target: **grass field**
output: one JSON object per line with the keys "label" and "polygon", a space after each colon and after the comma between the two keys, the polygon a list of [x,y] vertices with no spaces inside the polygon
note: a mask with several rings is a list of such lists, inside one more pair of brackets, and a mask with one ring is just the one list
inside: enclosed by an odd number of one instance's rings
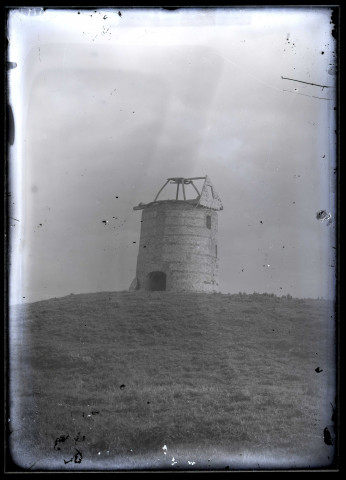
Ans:
{"label": "grass field", "polygon": [[256,294],[247,295],[206,294],[136,291],[72,295],[11,308],[10,399],[9,440],[14,461],[23,468],[60,470],[106,469],[234,469],[327,467],[332,462],[334,447],[324,442],[323,428],[331,423],[332,407],[335,403],[335,349],[333,305],[325,300],[307,300]]}

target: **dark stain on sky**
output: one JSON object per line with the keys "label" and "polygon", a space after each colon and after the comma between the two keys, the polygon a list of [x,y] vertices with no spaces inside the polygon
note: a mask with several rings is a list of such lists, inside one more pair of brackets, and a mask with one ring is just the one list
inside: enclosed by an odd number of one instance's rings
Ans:
{"label": "dark stain on sky", "polygon": [[333,7],[332,10],[331,18],[330,23],[331,24],[333,25],[333,28],[331,32],[332,36],[337,40],[338,36],[338,32],[339,16],[339,11],[338,7]]}

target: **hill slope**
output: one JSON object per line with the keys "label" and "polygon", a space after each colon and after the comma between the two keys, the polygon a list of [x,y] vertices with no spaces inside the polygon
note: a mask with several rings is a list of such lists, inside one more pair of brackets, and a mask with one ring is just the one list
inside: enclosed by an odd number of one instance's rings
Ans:
{"label": "hill slope", "polygon": [[141,468],[253,468],[327,466],[333,458],[333,447],[324,443],[323,428],[331,422],[332,406],[335,402],[334,383],[335,368],[332,306],[327,301],[280,298],[268,295],[233,295],[136,291],[75,295],[13,307],[11,311],[11,447],[14,460],[23,467],[60,469],[107,468],[116,469]]}

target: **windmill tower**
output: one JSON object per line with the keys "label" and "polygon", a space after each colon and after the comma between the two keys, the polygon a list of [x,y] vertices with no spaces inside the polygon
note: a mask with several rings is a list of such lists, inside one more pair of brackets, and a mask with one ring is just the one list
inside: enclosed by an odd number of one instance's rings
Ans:
{"label": "windmill tower", "polygon": [[[141,203],[132,209],[137,210],[142,210],[142,216],[139,249],[137,263],[136,276],[131,285],[129,290],[158,290],[179,291],[218,292],[218,252],[217,248],[218,216],[217,211],[223,209],[220,198],[213,187],[209,176],[189,178],[169,178],[157,194],[153,202],[146,204]],[[175,200],[157,200],[160,194],[168,183],[177,185]],[[193,180],[205,180],[200,193]],[[195,198],[187,199],[187,190],[192,188]]]}

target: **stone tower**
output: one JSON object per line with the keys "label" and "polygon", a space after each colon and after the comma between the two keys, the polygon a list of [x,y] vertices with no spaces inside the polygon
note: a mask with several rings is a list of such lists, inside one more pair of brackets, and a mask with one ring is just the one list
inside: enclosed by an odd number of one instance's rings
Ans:
{"label": "stone tower", "polygon": [[[169,178],[158,193],[153,202],[146,204],[141,203],[133,209],[142,211],[142,217],[139,250],[137,261],[136,276],[131,285],[129,290],[157,290],[211,292],[218,292],[218,247],[217,243],[218,223],[218,216],[217,211],[223,209],[220,198],[213,187],[208,176],[191,178]],[[176,198],[172,200],[158,200],[159,195],[168,183],[177,184]],[[197,198],[187,199],[186,193],[192,186],[197,194]],[[205,180],[200,193],[193,180]],[[179,192],[180,186],[184,198],[179,200]]]}

